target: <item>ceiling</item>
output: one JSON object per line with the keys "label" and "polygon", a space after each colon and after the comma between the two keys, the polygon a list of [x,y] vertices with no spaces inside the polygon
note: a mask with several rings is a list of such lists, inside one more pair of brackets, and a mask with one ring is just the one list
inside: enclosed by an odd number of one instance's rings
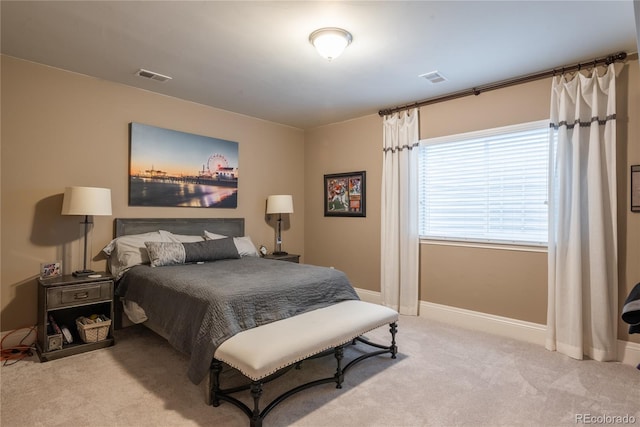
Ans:
{"label": "ceiling", "polygon": [[[616,53],[637,51],[633,1],[346,1],[326,2],[304,1],[125,1],[1,1],[1,53],[24,59],[303,129],[373,114],[379,110]],[[311,31],[328,26],[342,27],[353,34],[353,42],[340,57],[329,63],[317,54],[307,39]],[[163,83],[134,75],[140,67],[174,78]],[[418,75],[437,70],[448,81],[434,85]]]}

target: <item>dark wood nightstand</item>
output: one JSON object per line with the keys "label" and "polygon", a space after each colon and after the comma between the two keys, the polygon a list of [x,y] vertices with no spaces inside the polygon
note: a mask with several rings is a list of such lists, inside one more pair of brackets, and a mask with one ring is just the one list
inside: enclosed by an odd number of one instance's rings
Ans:
{"label": "dark wood nightstand", "polygon": [[[114,345],[113,331],[114,297],[114,278],[110,275],[103,272],[97,272],[101,277],[94,278],[65,275],[53,278],[43,279],[38,279],[38,310],[36,351],[42,362]],[[101,315],[111,320],[111,324],[98,327],[99,323],[90,326],[91,329],[83,327],[83,334],[90,339],[93,334],[99,340],[95,342],[86,342],[81,338],[76,323],[76,318],[83,316],[88,317],[94,314]],[[61,330],[64,326],[68,329],[72,337],[72,342],[68,343],[64,340],[62,335],[53,328],[50,318],[52,318]],[[106,333],[106,339],[99,338]]]}
{"label": "dark wood nightstand", "polygon": [[288,254],[283,254],[279,255],[273,254],[268,254],[263,257],[263,258],[268,259],[286,261],[290,262],[299,263],[299,261],[300,255],[296,254],[292,254],[290,253]]}

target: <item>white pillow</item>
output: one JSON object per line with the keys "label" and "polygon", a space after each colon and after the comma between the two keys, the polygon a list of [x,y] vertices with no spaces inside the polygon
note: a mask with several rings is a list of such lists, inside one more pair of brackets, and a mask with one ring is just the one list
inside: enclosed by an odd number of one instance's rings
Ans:
{"label": "white pillow", "polygon": [[158,231],[165,237],[169,239],[169,241],[173,242],[182,243],[190,243],[197,242],[205,240],[204,237],[196,235],[189,235],[175,234],[165,230]]}
{"label": "white pillow", "polygon": [[250,256],[259,257],[259,254],[254,244],[249,236],[245,236],[241,237],[234,237],[234,243],[238,252],[241,257]]}
{"label": "white pillow", "polygon": [[[238,252],[241,257],[252,256],[259,257],[259,254],[254,244],[249,236],[245,236],[241,237],[234,237],[234,243]],[[215,240],[228,237],[226,236],[210,232],[205,230],[204,233],[205,240]]]}
{"label": "white pillow", "polygon": [[113,239],[109,244],[104,247],[102,251],[109,256],[109,267],[111,274],[118,278],[127,270],[135,265],[144,264],[149,264],[150,261],[144,241],[166,242],[170,242],[169,238],[158,231],[140,234],[123,236]]}
{"label": "white pillow", "polygon": [[205,230],[204,232],[204,236],[205,240],[214,240],[229,237],[227,236],[218,234],[210,232]]}

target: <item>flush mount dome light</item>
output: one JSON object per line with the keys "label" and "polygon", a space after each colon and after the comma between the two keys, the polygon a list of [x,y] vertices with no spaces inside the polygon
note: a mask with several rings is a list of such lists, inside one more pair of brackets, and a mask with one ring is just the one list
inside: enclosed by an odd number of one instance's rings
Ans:
{"label": "flush mount dome light", "polygon": [[309,39],[310,42],[316,49],[321,56],[330,61],[338,57],[351,42],[353,39],[352,35],[347,31],[343,29],[333,27],[331,28],[322,28],[315,31],[310,34]]}

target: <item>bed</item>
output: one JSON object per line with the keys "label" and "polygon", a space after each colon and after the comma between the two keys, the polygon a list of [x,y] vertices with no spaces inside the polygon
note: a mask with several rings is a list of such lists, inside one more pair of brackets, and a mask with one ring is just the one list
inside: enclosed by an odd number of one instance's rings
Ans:
{"label": "bed", "polygon": [[[340,388],[346,371],[356,363],[373,356],[388,353],[395,359],[397,349],[395,341],[397,313],[391,309],[361,301],[344,273],[335,269],[260,258],[250,237],[244,235],[244,220],[240,218],[208,219],[137,219],[115,219],[115,238],[103,249],[109,258],[110,270],[116,278],[116,295],[123,300],[122,310],[116,310],[119,316],[124,310],[134,323],[141,322],[168,340],[173,347],[189,354],[188,378],[196,385],[209,375],[212,406],[218,406],[222,399],[237,406],[246,413],[252,426],[260,426],[265,416],[281,401],[293,394],[318,384],[333,382]],[[305,359],[332,354],[336,360],[336,371],[333,375],[295,388],[279,397],[261,410],[259,401],[263,385]],[[250,381],[246,387],[225,390],[220,383],[219,374],[223,364],[236,369]],[[363,340],[360,335],[383,325],[389,325],[391,345],[382,345]],[[371,346],[374,350],[346,364],[342,360],[344,346],[354,344],[359,341]],[[234,392],[250,389],[255,403],[252,409],[233,397]]]}

